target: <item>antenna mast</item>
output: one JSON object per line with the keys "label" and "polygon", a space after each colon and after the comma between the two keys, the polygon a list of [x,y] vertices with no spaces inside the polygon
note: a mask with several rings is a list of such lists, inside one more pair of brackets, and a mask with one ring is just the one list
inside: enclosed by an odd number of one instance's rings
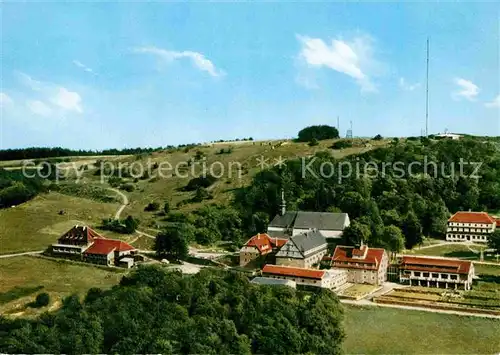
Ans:
{"label": "antenna mast", "polygon": [[425,135],[428,136],[428,120],[429,100],[429,38],[427,38],[427,56],[426,65],[427,63],[426,70],[426,122]]}

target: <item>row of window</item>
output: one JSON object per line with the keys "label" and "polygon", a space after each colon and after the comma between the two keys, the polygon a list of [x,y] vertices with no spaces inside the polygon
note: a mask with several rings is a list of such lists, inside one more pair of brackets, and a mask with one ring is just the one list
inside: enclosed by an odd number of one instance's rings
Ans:
{"label": "row of window", "polygon": [[488,237],[483,235],[472,235],[454,234],[448,234],[447,237],[449,238],[467,240],[477,240],[488,241]]}
{"label": "row of window", "polygon": [[453,227],[455,228],[448,228],[448,231],[462,232],[481,233],[491,233],[495,230],[491,228],[459,228]]}
{"label": "row of window", "polygon": [[449,226],[460,226],[475,227],[492,228],[492,224],[485,224],[469,223],[465,223],[449,222]]}
{"label": "row of window", "polygon": [[439,278],[440,274],[442,279],[448,280],[446,279],[456,280],[458,279],[458,275],[452,274],[442,274],[436,273],[422,272],[412,271],[414,272],[409,271],[405,271],[406,274],[411,274],[416,277],[421,277],[419,276],[426,277]]}

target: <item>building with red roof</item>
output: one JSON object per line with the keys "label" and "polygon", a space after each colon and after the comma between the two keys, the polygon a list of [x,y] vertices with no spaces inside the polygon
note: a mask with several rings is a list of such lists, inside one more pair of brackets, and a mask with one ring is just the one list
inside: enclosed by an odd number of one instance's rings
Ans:
{"label": "building with red roof", "polygon": [[277,238],[271,237],[265,233],[258,233],[258,234],[250,238],[243,246],[240,250],[240,266],[246,266],[251,262],[269,254],[274,253],[286,243],[289,239],[281,238]]}
{"label": "building with red roof", "polygon": [[348,277],[347,281],[353,283],[364,283],[376,285],[382,285],[387,279],[388,256],[386,250],[379,248],[371,248],[366,245],[362,245],[358,248],[350,246],[337,246],[332,256],[323,257],[323,260],[330,261],[332,268],[344,269],[348,271]]}
{"label": "building with red roof", "polygon": [[101,238],[103,239],[96,239],[90,247],[84,251],[83,256],[83,260],[87,262],[104,265],[111,266],[115,265],[122,257],[135,253],[136,249],[132,246],[125,242],[119,240],[107,239]]}
{"label": "building with red roof", "polygon": [[420,286],[449,288],[469,290],[471,289],[475,272],[473,263],[469,261],[432,257],[414,256],[403,255],[399,264],[400,276],[400,282]]}
{"label": "building with red roof", "polygon": [[[51,245],[50,249],[53,255],[94,263],[110,266],[118,264],[124,257],[135,254],[136,249],[127,243],[119,240],[109,239],[102,236],[89,227],[76,225],[58,239],[57,243]],[[128,260],[124,263],[129,267],[133,265],[133,257],[132,262]]]}
{"label": "building with red roof", "polygon": [[294,281],[297,285],[318,287],[331,289],[335,291],[345,284],[347,281],[347,272],[343,270],[323,270],[311,269],[288,266],[266,264],[262,270],[262,274],[264,277]]}
{"label": "building with red roof", "polygon": [[446,237],[446,241],[463,241],[487,243],[488,241],[488,236],[494,232],[498,226],[497,220],[485,212],[470,212],[460,211],[451,216],[448,221]]}

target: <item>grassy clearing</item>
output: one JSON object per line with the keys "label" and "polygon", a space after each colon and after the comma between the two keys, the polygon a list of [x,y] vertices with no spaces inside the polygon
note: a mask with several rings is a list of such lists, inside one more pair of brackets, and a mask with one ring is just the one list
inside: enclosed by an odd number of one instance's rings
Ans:
{"label": "grassy clearing", "polygon": [[[52,192],[47,194],[43,194],[30,201],[16,207],[0,210],[0,254],[38,250],[42,250],[56,241],[59,236],[76,224],[87,224],[91,226],[99,225],[102,219],[113,216],[119,205],[108,203],[99,203],[91,200],[69,196]],[[65,215],[59,215],[59,210],[65,210]]]}
{"label": "grassy clearing", "polygon": [[[55,260],[38,257],[21,256],[12,258],[0,259],[0,293],[7,301],[0,308],[0,313],[19,313],[27,315],[46,310],[58,302],[64,297],[74,293],[83,296],[91,287],[108,288],[117,284],[127,270],[123,269],[110,270],[63,260]],[[43,309],[37,310],[26,308],[27,303],[31,302],[39,292],[47,292],[51,297],[51,305]],[[40,291],[27,292],[39,287]]]}
{"label": "grassy clearing", "polygon": [[136,241],[131,244],[138,249],[143,250],[153,250],[155,240],[151,238],[144,236],[139,236]]}
{"label": "grassy clearing", "polygon": [[377,307],[363,307],[345,306],[345,321],[346,339],[344,343],[345,352],[351,354],[478,354],[497,353],[500,349],[500,322],[496,319],[491,319],[398,309]]}

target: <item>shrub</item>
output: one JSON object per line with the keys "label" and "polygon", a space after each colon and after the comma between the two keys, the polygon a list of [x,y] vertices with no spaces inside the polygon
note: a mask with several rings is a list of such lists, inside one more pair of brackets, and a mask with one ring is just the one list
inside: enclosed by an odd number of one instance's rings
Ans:
{"label": "shrub", "polygon": [[194,191],[198,189],[199,188],[207,188],[213,184],[218,179],[210,175],[204,176],[206,177],[201,176],[196,178],[191,179],[185,188],[186,191]]}
{"label": "shrub", "polygon": [[339,141],[332,143],[334,144],[330,147],[333,149],[340,149],[349,148],[353,146],[352,142],[348,140],[339,140]]}
{"label": "shrub", "polygon": [[150,203],[146,206],[144,210],[147,211],[158,211],[160,207],[159,203],[155,202],[152,202]]}
{"label": "shrub", "polygon": [[135,190],[135,186],[134,185],[130,183],[125,183],[127,184],[122,184],[120,187],[120,189],[124,190],[128,192],[131,192]]}
{"label": "shrub", "polygon": [[384,138],[379,134],[378,134],[372,139],[375,140],[381,140]]}
{"label": "shrub", "polygon": [[316,138],[312,138],[309,142],[308,145],[311,146],[315,146],[319,145],[319,143],[317,139]]}
{"label": "shrub", "polygon": [[37,296],[34,303],[33,302],[33,307],[38,308],[40,308],[46,306],[50,303],[50,298],[49,294],[44,292],[37,295]]}

